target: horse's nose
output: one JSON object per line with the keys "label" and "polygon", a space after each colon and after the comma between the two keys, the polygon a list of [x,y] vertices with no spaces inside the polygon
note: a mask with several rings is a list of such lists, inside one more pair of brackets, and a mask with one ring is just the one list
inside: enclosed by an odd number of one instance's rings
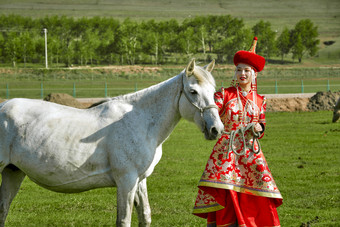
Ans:
{"label": "horse's nose", "polygon": [[216,127],[212,127],[210,131],[211,137],[215,139],[216,139],[219,134],[218,129],[217,131]]}

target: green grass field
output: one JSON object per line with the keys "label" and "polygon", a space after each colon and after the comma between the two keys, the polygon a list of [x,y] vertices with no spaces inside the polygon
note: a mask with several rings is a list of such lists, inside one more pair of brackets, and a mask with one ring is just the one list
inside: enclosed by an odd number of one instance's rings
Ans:
{"label": "green grass field", "polygon": [[[139,81],[112,80],[108,81],[95,81],[91,82],[87,81],[80,81],[72,82],[68,81],[48,82],[44,82],[42,83],[38,81],[24,82],[25,81],[17,82],[1,83],[0,93],[0,97],[4,99],[20,97],[25,98],[29,98],[42,99],[50,93],[65,93],[78,98],[102,98],[106,96],[108,97],[112,97],[140,90],[154,84],[158,83],[160,81]],[[332,91],[340,91],[340,78],[338,79],[324,79],[312,80],[314,79],[296,80],[279,81],[271,80],[260,80],[258,90],[259,94],[268,94],[307,93],[315,93],[321,91],[328,91],[328,87]],[[225,80],[223,81],[217,81],[217,89],[221,87],[221,85],[225,86],[229,86],[230,80]]]}
{"label": "green grass field", "polygon": [[[80,98],[105,97],[105,96],[112,97],[140,90],[179,74],[185,68],[177,67],[161,67],[158,72],[148,73],[128,73],[104,71],[99,69],[95,70],[77,70],[57,69],[51,70],[29,69],[22,69],[18,71],[11,69],[4,69],[0,74],[0,97],[4,99],[19,97],[30,98],[42,98],[51,93],[66,93],[75,97]],[[259,75],[258,82],[258,90],[260,94],[309,93],[315,93],[319,91],[340,91],[340,68],[334,67],[322,68],[318,67],[302,68],[284,68],[269,67]],[[225,87],[229,86],[233,72],[232,68],[225,68],[217,66],[213,73],[216,80],[217,89],[223,85]]]}
{"label": "green grass field", "polygon": [[[340,133],[339,123],[331,123],[332,111],[320,111],[318,112],[277,113],[267,113],[267,124],[266,133],[261,142],[267,161],[284,199],[283,205],[278,210],[282,226],[299,227],[309,222],[311,226],[339,226],[340,220],[340,171],[339,167]],[[205,226],[205,221],[191,214],[197,191],[198,182],[215,141],[206,141],[195,125],[186,121],[181,121],[163,147],[163,157],[148,180],[149,198],[152,210],[153,226]],[[114,226],[116,213],[116,188],[99,189],[77,194],[59,194],[43,189],[26,179],[12,205],[7,221],[7,226]],[[132,226],[137,226],[137,215],[134,213]]]}

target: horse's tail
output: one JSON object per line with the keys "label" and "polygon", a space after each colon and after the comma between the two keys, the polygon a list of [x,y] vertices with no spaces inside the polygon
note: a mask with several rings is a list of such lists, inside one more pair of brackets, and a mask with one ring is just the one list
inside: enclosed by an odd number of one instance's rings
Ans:
{"label": "horse's tail", "polygon": [[334,111],[339,110],[340,110],[340,96],[336,103]]}
{"label": "horse's tail", "polygon": [[2,172],[4,168],[8,165],[9,161],[9,148],[6,144],[7,138],[8,132],[7,134],[8,126],[6,119],[5,121],[5,116],[2,112],[1,114],[3,108],[5,105],[9,100],[5,101],[0,103],[0,173]]}
{"label": "horse's tail", "polygon": [[337,102],[334,108],[333,117],[332,122],[335,123],[340,117],[340,97],[337,101]]}
{"label": "horse's tail", "polygon": [[[0,98],[0,108],[1,110],[3,106],[8,102],[10,101],[8,100],[4,100],[3,102]],[[1,101],[2,101],[2,102],[1,103]]]}

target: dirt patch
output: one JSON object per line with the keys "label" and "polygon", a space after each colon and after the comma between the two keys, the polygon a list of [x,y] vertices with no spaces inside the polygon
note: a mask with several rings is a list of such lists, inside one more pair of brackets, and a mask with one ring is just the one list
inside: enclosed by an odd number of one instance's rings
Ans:
{"label": "dirt patch", "polygon": [[267,99],[267,111],[270,112],[280,112],[278,111],[285,112],[306,111],[309,111],[307,105],[309,102],[309,98],[270,98],[272,99]]}
{"label": "dirt patch", "polygon": [[340,97],[340,91],[336,92],[318,92],[312,97],[311,97],[309,102],[307,106],[308,106],[308,109],[312,111],[323,110],[334,110],[335,105],[337,101]]}
{"label": "dirt patch", "polygon": [[110,66],[94,67],[84,66],[74,67],[70,67],[70,69],[91,69],[93,70],[98,69],[115,73],[124,73],[129,74],[134,73],[138,74],[143,73],[151,74],[152,73],[159,73],[157,72],[161,71],[161,67],[140,66],[139,65],[125,66],[120,66],[116,65],[118,66]]}
{"label": "dirt patch", "polygon": [[73,97],[67,94],[61,93],[50,93],[52,94],[48,94],[44,99],[46,101],[48,101],[60,104],[77,108],[85,108],[86,106]]}
{"label": "dirt patch", "polygon": [[332,110],[333,112],[336,102],[340,96],[340,91],[338,92],[318,92],[310,98],[302,98],[298,97],[292,98],[271,98],[267,99],[267,112],[276,112],[281,111],[285,112],[304,111]]}

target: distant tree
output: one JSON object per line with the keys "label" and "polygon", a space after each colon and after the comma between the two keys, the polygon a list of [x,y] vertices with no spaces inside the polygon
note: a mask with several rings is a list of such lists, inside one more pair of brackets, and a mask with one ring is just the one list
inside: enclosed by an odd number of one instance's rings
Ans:
{"label": "distant tree", "polygon": [[201,25],[199,28],[198,33],[197,35],[201,45],[202,51],[205,57],[206,53],[206,42],[208,35],[207,30],[205,25]]}
{"label": "distant tree", "polygon": [[10,60],[11,60],[13,68],[14,67],[16,67],[16,63],[19,61],[20,61],[22,51],[22,47],[20,39],[17,32],[9,32],[7,37],[7,40],[4,47],[5,51],[5,53]]}
{"label": "distant tree", "polygon": [[96,56],[100,58],[102,60],[101,61],[112,64],[115,61],[113,56],[114,54],[114,47],[111,45],[115,43],[116,39],[116,31],[113,29],[110,28],[106,30],[106,32],[101,35],[98,35],[98,47],[96,47]]}
{"label": "distant tree", "polygon": [[296,37],[294,37],[294,45],[292,47],[293,59],[297,58],[299,61],[299,63],[301,63],[303,55],[306,49],[305,45],[304,45],[300,34],[296,34]]}
{"label": "distant tree", "polygon": [[203,16],[196,16],[196,17],[188,19],[185,19],[182,24],[182,28],[186,28],[190,27],[193,28],[194,34],[193,34],[196,40],[195,39],[195,43],[197,43],[198,47],[197,45],[198,50],[196,51],[202,51],[205,57],[206,53],[208,44],[207,41],[209,39],[210,35],[208,31],[208,27],[207,18]]}
{"label": "distant tree", "polygon": [[[208,43],[210,53],[211,52],[221,52],[221,43],[219,42],[225,42],[224,39],[229,39],[236,35],[239,31],[243,29],[244,25],[243,20],[241,19],[233,18],[229,15],[224,15],[226,16],[208,16],[203,19],[205,23],[207,34],[206,42]],[[219,49],[218,51],[214,49],[214,47],[218,47]]]}
{"label": "distant tree", "polygon": [[[244,25],[242,20],[233,18],[229,15],[219,16],[215,16],[199,16],[192,18],[184,20],[182,27],[192,27],[194,30],[195,41],[199,47],[198,51],[202,50],[205,55],[207,51],[211,53],[213,52],[218,54],[218,61],[223,62],[224,56],[227,55],[227,58],[230,58],[229,53],[230,48],[227,46],[231,46],[234,44],[240,42],[234,38],[236,37],[241,38],[241,32],[242,34]],[[243,40],[241,39],[241,43]]]}
{"label": "distant tree", "polygon": [[35,46],[34,53],[34,63],[38,63],[40,64],[44,62],[45,60],[45,40],[43,36],[36,36],[34,39],[34,48]]}
{"label": "distant tree", "polygon": [[[4,59],[4,56],[5,52],[4,54],[5,50],[4,52],[5,44],[5,39],[2,33],[0,33],[0,61],[2,61],[3,63]],[[1,20],[0,22],[1,24]]]}
{"label": "distant tree", "polygon": [[84,47],[83,40],[79,39],[75,39],[73,43],[74,45],[73,50],[74,48],[74,53],[72,61],[74,64],[78,64],[83,65],[84,63],[84,55],[85,49]]}
{"label": "distant tree", "polygon": [[249,42],[251,42],[252,38],[252,32],[248,29],[244,28],[240,28],[234,35],[228,37],[221,41],[216,44],[216,52],[218,55],[218,61],[220,62],[224,62],[224,58],[225,56],[228,63],[232,63],[233,59],[233,57],[238,50],[248,50],[249,48]]}
{"label": "distant tree", "polygon": [[57,28],[58,32],[61,42],[61,46],[62,50],[61,54],[61,59],[67,68],[73,64],[74,48],[74,43],[75,39],[74,34],[72,31],[73,24],[75,19],[62,16],[58,22],[59,26]]}
{"label": "distant tree", "polygon": [[194,28],[192,27],[186,27],[188,28],[183,28],[183,30],[179,33],[176,44],[177,44],[177,49],[179,53],[185,54],[190,57],[192,55],[195,53],[197,53],[197,45],[198,41],[195,36]]}
{"label": "distant tree", "polygon": [[85,64],[87,64],[89,60],[91,65],[94,64],[94,59],[97,59],[97,61],[99,60],[100,56],[97,56],[101,53],[97,54],[96,50],[98,49],[100,45],[103,45],[103,40],[101,40],[99,35],[98,32],[99,31],[91,31],[91,29],[87,29],[84,35],[83,42],[84,47],[83,51],[85,62]]}
{"label": "distant tree", "polygon": [[281,57],[282,63],[285,55],[289,53],[290,49],[290,35],[289,31],[287,27],[285,27],[281,34],[277,39],[276,42],[276,46],[278,50],[278,53]]}
{"label": "distant tree", "polygon": [[[89,28],[90,20],[86,18],[82,17],[84,18],[82,18],[72,21],[68,22],[70,23],[70,27],[72,35],[75,39],[81,39],[81,38],[85,33],[88,29]],[[95,18],[99,20],[99,17],[97,17]]]}
{"label": "distant tree", "polygon": [[[310,56],[314,56],[317,53],[318,49],[318,45],[320,41],[321,40],[317,39],[318,35],[317,26],[314,26],[310,19],[304,19],[306,20],[301,20],[296,24],[294,29],[291,32],[291,45],[294,50],[295,54],[293,58],[297,57],[300,63],[302,62],[302,58],[306,53]],[[297,50],[302,51],[301,53],[297,52]]]}
{"label": "distant tree", "polygon": [[140,48],[140,44],[138,40],[139,27],[138,23],[133,21],[128,18],[122,23],[122,24],[119,29],[119,31],[121,35],[119,42],[119,51],[122,58],[121,61],[122,64],[124,61],[124,56],[126,61],[129,65],[134,65]]}
{"label": "distant tree", "polygon": [[176,49],[176,41],[180,30],[180,26],[177,20],[173,19],[170,19],[172,20],[160,22],[160,27],[163,31],[163,36],[164,42],[162,47],[162,51],[164,52],[173,53],[177,52]]}
{"label": "distant tree", "polygon": [[269,59],[274,53],[275,55],[277,51],[275,43],[276,33],[271,28],[271,23],[269,22],[264,22],[262,19],[261,21],[252,27],[253,31],[260,41],[258,44],[256,49],[257,53],[262,54],[267,58]]}
{"label": "distant tree", "polygon": [[120,25],[119,21],[112,18],[104,18],[101,27],[106,27],[106,29],[103,28],[99,29],[98,37],[99,39],[98,47],[96,49],[96,55],[101,58],[101,61],[112,64],[113,63],[118,61],[119,59],[118,55],[116,53],[116,44],[119,37],[117,33]]}
{"label": "distant tree", "polygon": [[158,23],[153,20],[150,20],[146,22],[142,22],[140,26],[141,29],[139,38],[141,43],[142,53],[151,56],[153,56],[155,60],[154,62],[156,65],[159,63],[159,59],[162,57],[163,53],[162,48],[164,41],[164,31],[162,26]]}
{"label": "distant tree", "polygon": [[48,49],[49,61],[52,63],[56,63],[58,67],[59,63],[59,61],[61,57],[62,49],[61,44],[62,46],[62,43],[58,36],[54,35],[55,36],[50,35],[48,38]]}
{"label": "distant tree", "polygon": [[33,57],[34,49],[35,51],[34,43],[30,34],[27,30],[20,35],[20,42],[22,46],[22,56],[24,64],[24,67],[26,67],[27,59]]}
{"label": "distant tree", "polygon": [[218,28],[216,32],[218,33],[220,38],[215,42],[215,48],[214,52],[217,53],[218,58],[217,59],[218,62],[227,62],[231,63],[234,55],[238,50],[248,48],[249,43],[245,48],[245,44],[250,42],[246,40],[251,40],[252,37],[250,29],[244,28],[244,24],[243,20],[234,18],[230,16],[225,16],[218,19],[217,22],[219,24]]}

